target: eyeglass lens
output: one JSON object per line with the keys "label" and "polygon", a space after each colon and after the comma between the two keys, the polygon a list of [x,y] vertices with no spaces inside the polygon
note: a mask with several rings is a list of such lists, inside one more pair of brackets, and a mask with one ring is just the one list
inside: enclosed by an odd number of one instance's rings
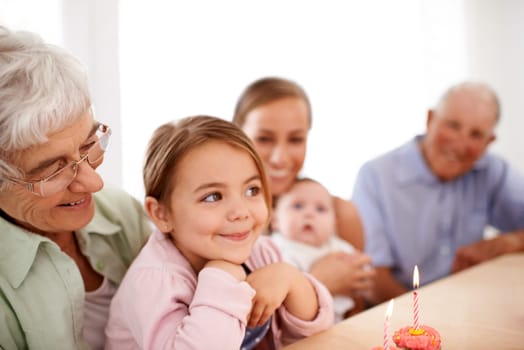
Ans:
{"label": "eyeglass lens", "polygon": [[111,134],[111,130],[105,125],[101,125],[97,131],[96,135],[98,139],[80,160],[71,163],[67,166],[63,168],[53,175],[42,181],[36,186],[35,190],[43,196],[49,196],[59,192],[68,186],[72,181],[76,175],[80,164],[85,159],[91,166],[95,165],[101,161],[109,144],[109,138]]}

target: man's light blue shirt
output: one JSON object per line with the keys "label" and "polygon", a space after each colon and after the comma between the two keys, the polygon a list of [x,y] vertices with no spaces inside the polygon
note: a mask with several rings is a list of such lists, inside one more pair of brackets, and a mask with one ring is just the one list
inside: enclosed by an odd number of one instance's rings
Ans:
{"label": "man's light blue shirt", "polygon": [[396,279],[408,288],[412,286],[414,265],[419,265],[421,285],[449,274],[457,248],[483,239],[484,228],[489,225],[505,232],[524,228],[524,178],[504,160],[487,152],[468,173],[452,181],[443,182],[434,175],[424,159],[418,144],[422,136],[417,136],[406,144],[364,164],[358,174],[352,198],[358,209],[363,223],[366,236],[366,252],[372,257],[374,266],[390,266]]}

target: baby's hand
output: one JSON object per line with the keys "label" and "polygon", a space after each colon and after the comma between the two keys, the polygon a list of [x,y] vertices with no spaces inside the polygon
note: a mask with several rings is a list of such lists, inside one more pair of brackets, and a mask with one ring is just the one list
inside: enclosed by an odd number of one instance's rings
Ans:
{"label": "baby's hand", "polygon": [[212,260],[208,262],[207,262],[204,267],[212,267],[220,269],[230,274],[239,281],[243,281],[246,280],[246,274],[244,270],[241,265],[234,264],[226,261],[220,260]]}

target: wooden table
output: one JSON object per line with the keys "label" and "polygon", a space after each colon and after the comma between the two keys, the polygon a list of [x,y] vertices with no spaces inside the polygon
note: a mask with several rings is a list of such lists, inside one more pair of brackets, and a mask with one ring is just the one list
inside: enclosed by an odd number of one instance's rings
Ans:
{"label": "wooden table", "polygon": [[[427,285],[419,289],[419,314],[420,324],[426,324],[437,329],[441,333],[443,350],[476,350],[483,349],[495,350],[524,349],[524,253],[502,256]],[[383,326],[387,301],[348,319],[317,335],[304,339],[284,348],[286,350],[305,350],[370,349],[383,343]],[[413,295],[409,292],[395,299],[394,309],[390,322],[391,333],[402,327],[412,325],[413,319]]]}

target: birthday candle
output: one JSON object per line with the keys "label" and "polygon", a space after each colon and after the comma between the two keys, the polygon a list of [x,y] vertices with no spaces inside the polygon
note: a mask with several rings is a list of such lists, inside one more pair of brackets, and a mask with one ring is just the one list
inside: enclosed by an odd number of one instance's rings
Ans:
{"label": "birthday candle", "polygon": [[385,350],[389,350],[389,320],[391,316],[393,309],[394,300],[392,298],[389,302],[386,312],[385,317],[384,326],[384,330],[383,349]]}
{"label": "birthday candle", "polygon": [[418,296],[419,278],[419,274],[418,267],[419,266],[415,265],[413,279],[413,283],[414,289],[413,294],[414,310],[413,308],[414,314],[414,322],[413,327],[416,331],[419,327],[419,303]]}

